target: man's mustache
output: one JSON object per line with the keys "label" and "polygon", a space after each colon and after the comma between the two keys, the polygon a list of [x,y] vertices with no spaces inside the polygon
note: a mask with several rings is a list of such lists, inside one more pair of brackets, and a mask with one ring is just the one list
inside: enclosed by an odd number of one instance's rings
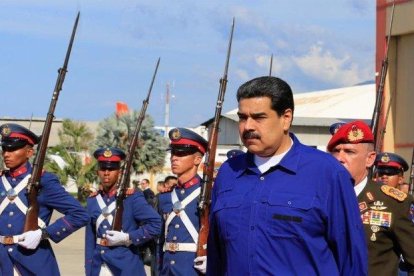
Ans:
{"label": "man's mustache", "polygon": [[262,137],[259,134],[251,131],[247,131],[243,133],[243,139],[259,139]]}

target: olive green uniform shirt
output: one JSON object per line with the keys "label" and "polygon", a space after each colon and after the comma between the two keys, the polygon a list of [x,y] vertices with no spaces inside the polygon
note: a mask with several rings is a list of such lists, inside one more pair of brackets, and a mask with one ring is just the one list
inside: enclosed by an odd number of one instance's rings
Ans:
{"label": "olive green uniform shirt", "polygon": [[409,270],[409,275],[414,275],[414,245],[413,198],[409,195],[407,195],[397,189],[370,181],[368,181],[367,185],[358,196],[359,207],[368,245],[368,269],[369,275],[376,276],[392,276],[397,275],[400,256],[402,255]]}

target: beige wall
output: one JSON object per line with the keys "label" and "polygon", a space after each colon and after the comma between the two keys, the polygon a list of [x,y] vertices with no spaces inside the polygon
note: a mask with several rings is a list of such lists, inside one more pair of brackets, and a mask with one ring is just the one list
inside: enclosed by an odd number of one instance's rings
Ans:
{"label": "beige wall", "polygon": [[[391,103],[386,128],[384,144],[384,151],[389,151],[394,152],[404,157],[410,165],[414,146],[414,46],[414,0],[399,2],[395,8],[392,29],[392,38],[390,43],[389,56],[389,63],[387,79],[385,89],[384,115],[386,113],[391,94]],[[387,7],[386,28],[388,32],[390,21],[391,11],[391,7]],[[406,174],[406,180],[409,181],[409,171]],[[377,52],[377,57],[381,54]]]}

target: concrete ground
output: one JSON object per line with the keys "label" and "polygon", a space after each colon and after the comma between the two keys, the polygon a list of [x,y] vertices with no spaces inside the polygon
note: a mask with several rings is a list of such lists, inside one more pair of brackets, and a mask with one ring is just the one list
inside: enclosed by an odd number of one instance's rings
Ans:
{"label": "concrete ground", "polygon": [[[51,242],[54,251],[59,265],[60,271],[62,276],[72,276],[85,275],[84,266],[84,250],[85,228],[80,229],[57,244]],[[62,215],[55,211],[51,221]],[[147,275],[150,275],[149,267],[146,267]]]}

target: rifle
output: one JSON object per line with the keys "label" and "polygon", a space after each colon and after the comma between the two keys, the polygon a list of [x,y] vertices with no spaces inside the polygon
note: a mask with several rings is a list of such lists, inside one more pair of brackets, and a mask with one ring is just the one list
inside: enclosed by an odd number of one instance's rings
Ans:
{"label": "rifle", "polygon": [[[388,54],[392,28],[394,14],[395,4],[395,0],[393,3],[388,35],[386,45],[386,52],[382,64],[380,79],[377,91],[377,95],[372,119],[371,124],[371,130],[374,135],[375,139],[374,144],[376,153],[380,151],[382,147],[383,138],[385,133],[385,129],[387,121],[385,120],[383,129],[379,131],[379,119],[382,111],[384,88],[388,67]],[[390,102],[391,104],[391,99]]]}
{"label": "rifle", "polygon": [[34,159],[32,173],[27,185],[28,195],[28,207],[25,219],[24,232],[38,229],[38,219],[39,207],[37,198],[43,166],[44,164],[46,152],[52,124],[54,117],[54,113],[58,98],[64,82],[67,70],[69,60],[80,16],[80,12],[78,12],[72,32],[63,67],[58,70],[58,76],[45,122],[41,137],[41,140],[38,146],[37,152]]}
{"label": "rifle", "polygon": [[412,157],[411,168],[410,181],[409,190],[409,194],[412,195],[413,195],[414,189],[414,147],[413,149]]}
{"label": "rifle", "polygon": [[270,76],[272,76],[272,72],[273,62],[273,54],[271,54],[270,64],[269,75]]}
{"label": "rifle", "polygon": [[215,156],[217,144],[220,118],[227,84],[227,76],[232,43],[235,19],[233,18],[229,42],[228,46],[226,62],[223,76],[220,80],[220,84],[214,119],[211,131],[209,131],[209,137],[205,160],[203,168],[203,176],[201,184],[200,200],[198,206],[200,214],[200,226],[197,249],[197,256],[206,256],[207,252],[207,241],[209,229],[209,212],[211,201],[211,191],[214,174]]}
{"label": "rifle", "polygon": [[134,153],[135,153],[139,138],[139,134],[143,120],[144,120],[146,111],[151,93],[153,85],[157,72],[160,61],[159,57],[156,66],[149,89],[147,96],[143,103],[137,122],[136,127],[132,136],[124,164],[122,169],[122,173],[117,184],[118,188],[116,198],[116,206],[114,218],[112,226],[112,230],[118,231],[122,231],[122,222],[123,206],[123,202],[126,196],[126,191],[129,185],[129,178],[132,166]]}

